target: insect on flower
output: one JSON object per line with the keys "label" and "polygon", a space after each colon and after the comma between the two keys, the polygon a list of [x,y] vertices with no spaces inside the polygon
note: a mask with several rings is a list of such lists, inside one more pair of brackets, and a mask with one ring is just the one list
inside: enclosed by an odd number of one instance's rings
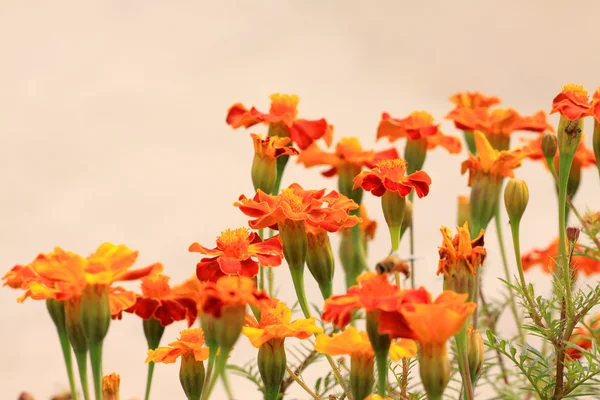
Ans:
{"label": "insect on flower", "polygon": [[383,259],[376,264],[375,268],[376,272],[380,275],[388,274],[398,272],[403,274],[406,278],[410,277],[411,270],[410,269],[409,262],[419,258],[411,257],[403,259],[395,252],[394,252]]}

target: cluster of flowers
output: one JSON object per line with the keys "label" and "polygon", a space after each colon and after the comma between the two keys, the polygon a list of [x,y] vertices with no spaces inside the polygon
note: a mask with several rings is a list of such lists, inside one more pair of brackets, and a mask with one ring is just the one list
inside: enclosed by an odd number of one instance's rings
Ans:
{"label": "cluster of flowers", "polygon": [[[233,128],[267,124],[267,138],[251,133],[255,152],[251,174],[256,193],[251,197],[241,196],[233,205],[250,218],[247,226],[223,231],[212,249],[193,242],[188,251],[202,254],[194,277],[172,288],[160,263],[132,270],[138,254],[123,245],[103,244],[87,258],[58,248],[51,253],[38,255],[30,264],[14,266],[4,277],[5,285],[26,291],[19,299],[45,300],[59,334],[69,369],[72,347],[78,364],[84,398],[89,398],[86,367],[88,352],[92,361],[96,400],[119,392],[117,376],[102,377],[102,345],[112,319],[121,319],[124,312],[141,316],[148,345],[149,380],[150,384],[154,363],[181,360],[180,381],[188,399],[208,399],[235,343],[242,334],[258,349],[258,364],[264,387],[264,399],[277,400],[287,367],[284,338],[308,339],[316,334],[314,350],[327,356],[343,390],[356,399],[382,400],[388,393],[388,360],[397,361],[419,355],[420,377],[429,399],[440,399],[451,377],[447,343],[456,336],[461,368],[474,382],[481,373],[484,358],[483,340],[470,319],[477,306],[478,271],[486,257],[483,234],[497,211],[503,179],[512,177],[524,158],[555,160],[557,140],[543,110],[527,117],[510,108],[492,108],[500,99],[475,93],[461,93],[451,97],[455,107],[447,116],[464,135],[471,154],[462,164],[462,173],[469,173],[470,198],[462,197],[458,234],[443,226],[437,273],[444,276],[444,292],[435,298],[424,287],[401,288],[399,272],[416,273],[392,259],[392,267],[371,272],[366,264],[367,241],[373,238],[376,223],[369,220],[361,201],[364,190],[380,198],[394,255],[405,231],[411,227],[414,193],[420,198],[428,195],[432,179],[422,170],[428,150],[439,146],[454,154],[461,152],[461,140],[444,134],[429,113],[420,110],[400,119],[383,112],[376,137],[407,141],[403,159],[393,147],[382,151],[364,150],[356,137],[341,138],[331,152],[322,149],[317,141],[332,145],[333,127],[325,119],[311,120],[297,118],[297,96],[273,95],[268,114],[236,103],[229,110],[225,121]],[[600,88],[590,101],[582,87],[567,84],[553,102],[552,112],[558,112],[570,122],[592,115],[600,122]],[[282,173],[290,156],[307,167],[325,165],[324,177],[338,176],[339,191],[307,190],[295,183],[280,191]],[[299,303],[305,318],[293,320],[289,306],[273,297],[271,269],[286,259]],[[328,333],[315,323],[304,290],[305,264],[325,299],[321,320],[333,324]],[[347,284],[347,294],[333,295],[334,258],[328,234],[341,232],[340,257]],[[569,177],[569,196],[575,196],[582,168],[597,164],[595,155],[581,143],[576,149],[574,166]],[[558,249],[558,239],[545,251],[534,251],[521,258],[525,269],[537,264],[550,271]],[[164,347],[158,347],[165,327],[175,321],[186,321],[189,328],[180,332],[179,339]],[[351,362],[348,388],[330,356],[349,355]],[[510,149],[510,134],[517,131],[537,132],[537,136],[520,147]],[[582,256],[575,268],[589,274],[600,270],[599,262]],[[515,181],[508,196],[507,207],[519,208],[519,194],[527,189]],[[141,279],[141,293],[136,294],[113,283]],[[366,331],[357,330],[358,310],[364,310]],[[581,327],[573,339],[591,341],[589,331]],[[76,399],[75,383],[70,372],[71,391]],[[566,127],[581,136],[581,126]],[[199,319],[202,328],[190,328]],[[375,365],[379,381],[375,387]],[[395,285],[388,277],[395,274]]]}

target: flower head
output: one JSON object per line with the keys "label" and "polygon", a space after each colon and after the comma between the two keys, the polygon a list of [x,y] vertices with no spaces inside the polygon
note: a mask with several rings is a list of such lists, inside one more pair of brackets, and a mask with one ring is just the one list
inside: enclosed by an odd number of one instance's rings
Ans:
{"label": "flower head", "polygon": [[210,256],[201,259],[196,268],[198,279],[202,281],[216,281],[220,278],[227,275],[239,275],[251,278],[257,275],[259,270],[259,263],[265,266],[272,267],[280,265],[283,258],[282,241],[278,235],[263,241],[255,232],[251,232],[246,228],[239,228],[234,230],[228,229],[217,238],[215,248],[211,249],[204,247],[198,243],[192,243],[188,251]]}
{"label": "flower head", "polygon": [[[585,145],[584,140],[582,140],[579,145],[574,155],[573,164],[585,168],[593,166],[596,166],[595,156],[593,151]],[[539,136],[534,139],[525,142],[525,146],[527,157],[532,160],[544,160],[543,165],[548,168],[545,161],[545,157],[542,146],[542,136]],[[555,159],[555,165],[557,168],[559,158],[557,153]]]}
{"label": "flower head", "polygon": [[234,129],[241,127],[247,128],[259,123],[263,123],[271,126],[275,125],[279,131],[277,136],[289,136],[293,142],[301,149],[305,149],[315,140],[322,138],[330,145],[331,141],[332,129],[324,118],[317,120],[309,120],[297,118],[297,113],[298,97],[294,95],[276,94],[270,95],[271,105],[269,112],[265,114],[259,111],[255,108],[248,109],[240,103],[234,104],[228,111],[226,119],[227,123]]}
{"label": "flower head", "polygon": [[354,180],[354,188],[361,187],[365,190],[369,191],[374,195],[380,197],[384,195],[386,191],[391,191],[396,192],[401,196],[405,197],[414,189],[419,198],[426,196],[429,192],[429,186],[431,183],[431,178],[423,171],[418,171],[409,175],[405,175],[407,168],[407,161],[398,158],[398,159],[379,161],[374,168],[368,171],[361,172]]}
{"label": "flower head", "polygon": [[395,310],[399,304],[415,296],[423,294],[423,289],[419,289],[414,291],[400,291],[398,287],[389,283],[386,276],[377,274],[374,272],[366,272],[357,278],[358,284],[349,288],[347,294],[333,296],[325,301],[324,310],[322,315],[322,319],[342,328],[350,322],[352,316],[352,312],[357,309],[365,309],[367,312],[381,310],[388,311]]}
{"label": "flower head", "polygon": [[595,119],[597,124],[600,124],[600,87],[598,87],[592,96],[591,106],[592,108],[592,115],[593,115]]}
{"label": "flower head", "polygon": [[[348,355],[353,358],[355,357],[359,358],[374,359],[374,352],[370,342],[366,331],[358,331],[353,326],[349,326],[343,332],[330,336],[323,334],[317,336],[315,344],[315,350],[320,353],[333,356],[340,355]],[[411,340],[406,339],[398,342],[393,342],[389,351],[389,356],[393,361],[397,361],[402,358],[412,358],[416,353],[416,344]]]}
{"label": "flower head", "polygon": [[373,150],[364,150],[357,137],[343,137],[336,145],[335,152],[328,152],[322,151],[316,142],[300,153],[297,162],[304,164],[305,168],[320,165],[326,165],[332,167],[322,173],[323,176],[330,177],[335,176],[340,168],[355,167],[360,171],[361,166],[372,168],[379,160],[398,158],[398,154],[395,148],[392,148],[377,152]]}
{"label": "flower head", "polygon": [[120,396],[119,397],[120,387],[120,377],[117,373],[113,373],[102,377],[102,386],[103,400],[118,400]]}
{"label": "flower head", "polygon": [[195,300],[191,297],[182,296],[173,291],[169,284],[169,277],[162,274],[153,274],[141,279],[141,286],[142,294],[137,296],[136,303],[127,309],[127,312],[134,313],[145,320],[153,318],[159,320],[162,326],[167,326],[175,321],[186,320],[189,327],[193,324],[197,316],[197,306]]}
{"label": "flower head", "polygon": [[475,239],[471,240],[468,224],[466,221],[463,226],[458,228],[458,234],[452,238],[452,231],[444,225],[441,229],[443,239],[442,246],[439,247],[439,259],[437,275],[443,274],[449,276],[449,270],[456,268],[460,265],[466,266],[472,275],[476,275],[478,267],[482,265],[487,254],[484,247],[483,228]]}
{"label": "flower head", "polygon": [[428,344],[441,345],[446,343],[448,339],[458,333],[466,320],[476,308],[476,303],[466,302],[467,294],[459,294],[452,291],[445,291],[433,301],[430,296],[415,297],[412,301],[402,302],[394,312],[382,311],[379,320],[379,331],[383,334],[387,333],[392,337],[408,337],[407,332],[411,333],[410,337],[424,345]]}
{"label": "flower head", "polygon": [[204,346],[205,343],[202,329],[198,328],[193,328],[180,331],[180,338],[174,342],[170,343],[167,347],[162,347],[148,351],[148,355],[145,362],[161,362],[166,364],[175,362],[178,358],[187,354],[192,355],[196,361],[203,361],[207,359],[209,354],[209,348]]}
{"label": "flower head", "polygon": [[258,305],[262,302],[268,300],[268,297],[264,291],[257,290],[252,279],[242,276],[231,276],[227,277],[223,277],[216,282],[206,282],[200,295],[200,305],[203,312],[219,319],[223,310],[229,307],[245,307],[247,305]]}
{"label": "flower head", "polygon": [[260,157],[267,158],[272,160],[284,155],[297,155],[299,154],[298,150],[293,147],[289,146],[291,139],[287,137],[270,136],[263,139],[262,135],[253,133],[251,136],[253,140],[255,155]]}
{"label": "flower head", "polygon": [[348,215],[349,211],[358,208],[357,203],[334,191],[326,195],[324,190],[305,190],[298,184],[294,183],[284,190],[278,196],[272,196],[258,190],[254,198],[250,199],[242,195],[234,205],[247,215],[255,219],[249,221],[249,225],[254,229],[269,227],[276,229],[278,224],[288,220],[295,221],[304,221],[308,224],[320,227],[330,232],[336,232],[343,228],[355,225],[360,221],[357,217]]}
{"label": "flower head", "polygon": [[515,110],[511,108],[504,109],[500,108],[491,110],[484,108],[473,109],[462,107],[457,107],[448,114],[446,118],[453,120],[457,128],[468,131],[482,131],[486,136],[501,135],[507,136],[517,131],[527,131],[541,133],[548,131],[553,131],[553,127],[547,122],[545,112],[540,111],[530,116],[522,116]]}
{"label": "flower head", "polygon": [[485,175],[499,179],[502,177],[514,177],[513,169],[521,165],[522,160],[528,153],[520,148],[508,151],[504,150],[500,151],[493,148],[483,133],[478,131],[474,132],[477,151],[477,156],[470,154],[469,159],[463,162],[461,168],[461,173],[469,172],[469,187],[474,178],[479,175]]}
{"label": "flower head", "polygon": [[307,319],[301,319],[291,322],[291,312],[286,304],[276,299],[270,299],[270,301],[262,303],[260,307],[260,323],[254,317],[247,315],[246,320],[246,324],[241,333],[248,338],[254,347],[259,348],[265,343],[272,339],[283,339],[289,337],[295,337],[301,339],[306,339],[316,333],[322,333],[323,329],[316,326],[314,317]]}
{"label": "flower head", "polygon": [[35,272],[30,266],[26,265],[15,265],[12,269],[7,272],[2,278],[3,282],[4,280],[3,286],[8,286],[14,289],[21,289],[26,282],[33,279],[35,280],[39,277]]}
{"label": "flower head", "polygon": [[[556,261],[559,249],[559,239],[557,238],[551,242],[549,246],[544,249],[534,249],[522,255],[521,260],[523,265],[523,269],[527,270],[537,265],[541,267],[544,272],[549,273],[555,270],[556,266]],[[593,258],[587,257],[585,256],[573,255],[571,259],[572,267],[577,274],[582,272],[587,276],[600,272],[600,263]],[[582,246],[575,244],[575,251],[581,252],[585,252],[585,250]]]}
{"label": "flower head", "polygon": [[551,114],[558,112],[569,120],[576,120],[588,116],[592,114],[592,108],[589,102],[588,93],[582,85],[573,84],[569,84],[562,87],[562,91],[553,100]]}
{"label": "flower head", "polygon": [[498,97],[494,96],[488,96],[479,92],[468,92],[460,92],[453,95],[449,98],[451,102],[455,104],[458,107],[462,107],[471,109],[486,108],[498,104],[502,101]]}
{"label": "flower head", "polygon": [[425,139],[427,144],[427,149],[432,149],[438,146],[442,147],[452,154],[461,152],[461,143],[459,139],[453,136],[444,135],[439,128],[439,124],[434,124],[434,118],[428,113],[424,111],[418,111],[411,113],[408,117],[401,119],[392,118],[388,113],[383,113],[379,125],[377,133],[377,139],[387,136],[390,141],[394,141],[401,138],[406,138],[409,140],[414,140]]}

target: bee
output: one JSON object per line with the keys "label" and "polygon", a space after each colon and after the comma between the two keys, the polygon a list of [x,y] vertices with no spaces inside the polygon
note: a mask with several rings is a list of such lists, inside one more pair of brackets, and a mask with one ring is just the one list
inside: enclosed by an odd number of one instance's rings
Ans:
{"label": "bee", "polygon": [[574,121],[569,121],[564,130],[566,134],[573,136],[577,134],[581,133],[581,129],[579,126],[579,122],[576,120],[572,120]]}
{"label": "bee", "polygon": [[408,263],[411,260],[402,259],[394,253],[393,253],[377,263],[375,267],[376,272],[381,275],[386,274],[392,273],[399,272],[405,275],[406,278],[410,277],[410,267]]}

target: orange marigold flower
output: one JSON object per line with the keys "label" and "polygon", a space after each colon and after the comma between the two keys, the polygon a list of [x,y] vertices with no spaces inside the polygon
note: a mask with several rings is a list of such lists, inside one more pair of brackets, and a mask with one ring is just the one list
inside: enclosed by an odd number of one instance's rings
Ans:
{"label": "orange marigold flower", "polygon": [[234,104],[228,111],[226,119],[227,123],[235,129],[243,126],[247,128],[260,123],[264,123],[271,126],[275,125],[278,132],[278,136],[289,136],[293,142],[301,149],[307,149],[313,141],[323,138],[329,146],[332,138],[332,129],[324,118],[316,120],[297,119],[297,113],[298,97],[294,95],[274,94],[270,96],[271,102],[271,107],[268,114],[262,113],[253,107],[249,110],[240,103]]}
{"label": "orange marigold flower", "polygon": [[255,155],[256,155],[270,159],[275,159],[283,155],[297,155],[299,154],[298,150],[293,147],[289,146],[291,139],[287,137],[270,136],[264,139],[261,134],[253,134],[251,136],[253,140]]}
{"label": "orange marigold flower", "polygon": [[[555,238],[546,249],[534,249],[529,252],[522,254],[521,259],[525,271],[537,265],[541,267],[544,272],[549,273],[555,270],[556,266],[556,261],[559,249],[559,239]],[[587,276],[600,272],[600,263],[593,258],[577,255],[572,255],[572,268],[577,273],[583,272]],[[575,247],[575,251],[580,252],[585,252],[585,248],[576,244]]]}
{"label": "orange marigold flower", "polygon": [[254,198],[250,199],[242,195],[233,206],[239,207],[242,212],[255,219],[249,221],[250,228],[257,229],[269,227],[277,230],[277,224],[288,220],[297,221],[304,221],[308,224],[322,228],[330,232],[336,232],[343,228],[355,225],[359,222],[359,218],[347,215],[349,211],[358,208],[357,203],[334,191],[325,196],[325,189],[319,190],[305,190],[298,184],[294,183],[284,190],[277,196],[272,196],[258,190]]}
{"label": "orange marigold flower", "polygon": [[487,108],[493,105],[499,104],[501,101],[498,97],[494,96],[488,96],[479,92],[475,91],[471,92],[467,91],[468,92],[460,92],[453,95],[449,98],[451,102],[455,104],[458,107],[463,107],[473,109],[483,108]]}
{"label": "orange marigold flower", "polygon": [[[585,350],[591,350],[593,343],[593,336],[589,329],[583,326],[577,326],[573,331],[569,339],[569,342],[574,344],[579,347]],[[575,360],[581,358],[583,354],[579,349],[572,347],[567,347],[565,352],[570,359]]]}
{"label": "orange marigold flower", "polygon": [[202,328],[195,328],[193,329],[185,329],[180,332],[180,338],[174,342],[170,343],[167,347],[162,347],[148,351],[148,355],[145,362],[161,362],[166,364],[175,362],[178,357],[189,354],[194,356],[195,361],[203,361],[207,359],[209,354],[209,348],[204,346],[205,342]]}
{"label": "orange marigold flower", "polygon": [[297,163],[301,163],[306,167],[311,167],[319,165],[326,165],[332,167],[322,173],[323,176],[330,177],[335,176],[338,172],[339,168],[352,167],[360,168],[364,166],[371,168],[380,160],[398,158],[398,154],[395,148],[391,148],[384,151],[364,150],[357,137],[342,137],[335,147],[335,152],[323,152],[315,142],[309,147],[300,153]]}
{"label": "orange marigold flower", "polygon": [[141,286],[142,294],[137,296],[136,303],[125,311],[134,313],[145,320],[153,318],[159,320],[162,326],[166,326],[174,322],[186,319],[189,327],[193,324],[197,316],[197,305],[193,298],[189,297],[183,297],[174,292],[169,285],[169,277],[162,274],[153,274],[141,279]]}
{"label": "orange marigold flower", "polygon": [[412,332],[414,340],[424,345],[444,345],[450,338],[458,333],[467,319],[475,311],[476,303],[466,302],[467,294],[459,294],[452,291],[445,291],[432,302],[430,297],[422,296],[416,301],[404,302],[394,311],[381,311],[379,321],[379,331],[383,334],[387,333],[392,337],[406,337],[406,331]]}
{"label": "orange marigold flower", "polygon": [[333,296],[325,301],[324,310],[322,315],[322,319],[332,323],[340,328],[346,326],[351,320],[353,311],[360,308],[364,309],[368,312],[380,310],[388,311],[395,310],[399,304],[413,297],[417,297],[427,292],[422,289],[400,291],[398,287],[389,283],[386,275],[380,275],[371,271],[364,273],[357,278],[358,285],[351,286],[346,294]]}
{"label": "orange marigold flower", "polygon": [[361,187],[365,190],[369,191],[374,195],[380,197],[384,195],[386,191],[396,192],[401,196],[405,197],[414,189],[419,198],[426,196],[429,192],[429,187],[431,183],[431,179],[425,171],[418,171],[409,175],[405,175],[407,168],[407,161],[398,158],[398,159],[379,161],[374,168],[368,171],[361,172],[354,180],[354,189]]}
{"label": "orange marigold flower", "polygon": [[418,111],[411,113],[408,117],[401,119],[392,118],[387,112],[382,113],[382,117],[377,130],[377,140],[385,136],[392,142],[403,137],[409,140],[416,140],[425,139],[427,144],[427,149],[432,149],[438,146],[442,147],[452,154],[459,153],[462,147],[460,140],[456,137],[443,134],[439,128],[439,124],[434,124],[434,119],[432,115],[424,111]]}
{"label": "orange marigold flower", "polygon": [[462,264],[466,266],[472,275],[477,275],[477,268],[481,266],[487,254],[483,246],[484,242],[484,232],[483,228],[475,239],[471,240],[469,228],[466,221],[463,226],[458,228],[458,234],[452,237],[452,231],[444,225],[441,229],[443,239],[442,246],[439,247],[439,259],[437,275],[443,274],[450,275],[450,270],[457,267],[457,265]]}
{"label": "orange marigold flower", "polygon": [[570,120],[575,120],[592,115],[592,107],[589,102],[588,93],[582,85],[573,84],[569,84],[562,87],[562,91],[553,100],[551,114],[558,112],[563,116]]}
{"label": "orange marigold flower", "polygon": [[[353,357],[370,359],[374,359],[374,352],[370,342],[366,331],[357,331],[355,327],[349,326],[343,332],[330,336],[323,334],[317,336],[315,344],[315,350],[320,353],[332,356],[343,355],[349,355],[352,359]],[[409,339],[405,339],[400,341],[394,341],[391,346],[389,352],[390,359],[397,361],[402,358],[410,358],[414,356],[417,350],[415,342]]]}
{"label": "orange marigold flower", "polygon": [[359,210],[359,215],[362,221],[360,224],[360,230],[364,236],[365,240],[374,240],[375,234],[377,227],[377,221],[370,219],[367,213],[366,206],[363,204],[361,204]]}
{"label": "orange marigold flower", "polygon": [[286,304],[276,299],[269,299],[271,300],[260,305],[260,323],[253,317],[247,314],[245,327],[243,328],[242,332],[250,341],[254,347],[259,348],[265,343],[272,339],[283,339],[289,337],[295,337],[301,339],[306,339],[316,333],[323,333],[323,328],[315,326],[315,318],[301,319],[290,322],[292,314]]}
{"label": "orange marigold flower", "polygon": [[[596,166],[596,161],[594,153],[591,149],[586,146],[582,136],[582,139],[574,155],[573,165],[585,168],[593,166]],[[543,164],[547,169],[547,164],[546,164],[542,146],[542,136],[540,136],[525,142],[525,146],[527,158],[534,160],[544,160]],[[557,151],[555,158],[555,167],[558,168],[559,152]]]}
{"label": "orange marigold flower", "polygon": [[102,388],[103,400],[119,400],[120,384],[120,377],[117,373],[113,373],[102,377]]}
{"label": "orange marigold flower", "polygon": [[384,398],[377,394],[373,394],[363,399],[366,400],[393,400],[392,398],[388,397]]}
{"label": "orange marigold flower", "polygon": [[599,122],[600,124],[600,87],[598,87],[594,93],[592,97],[591,106],[592,110],[592,114],[595,118],[598,124]]}
{"label": "orange marigold flower", "polygon": [[482,132],[477,131],[474,133],[477,152],[477,156],[470,154],[469,159],[463,162],[461,166],[461,173],[469,172],[469,180],[468,184],[470,187],[475,176],[483,174],[494,177],[499,180],[502,177],[514,177],[514,168],[520,166],[523,158],[529,154],[524,150],[519,148],[508,151],[503,150],[501,151],[494,149],[490,144],[488,140]]}
{"label": "orange marigold flower", "polygon": [[189,251],[207,255],[211,257],[201,259],[196,268],[198,279],[202,281],[216,281],[220,278],[227,275],[239,275],[251,278],[257,275],[259,270],[259,264],[270,267],[280,266],[283,257],[282,240],[278,235],[263,241],[255,232],[251,232],[246,228],[238,228],[234,230],[228,229],[219,236],[216,241],[217,246],[210,250],[196,242],[189,246]]}
{"label": "orange marigold flower", "polygon": [[252,279],[242,276],[230,276],[221,278],[216,282],[206,282],[203,286],[203,290],[200,296],[200,305],[203,312],[219,319],[223,310],[228,307],[244,306],[249,305],[258,305],[262,302],[267,301],[269,298],[264,291],[257,290]]}

